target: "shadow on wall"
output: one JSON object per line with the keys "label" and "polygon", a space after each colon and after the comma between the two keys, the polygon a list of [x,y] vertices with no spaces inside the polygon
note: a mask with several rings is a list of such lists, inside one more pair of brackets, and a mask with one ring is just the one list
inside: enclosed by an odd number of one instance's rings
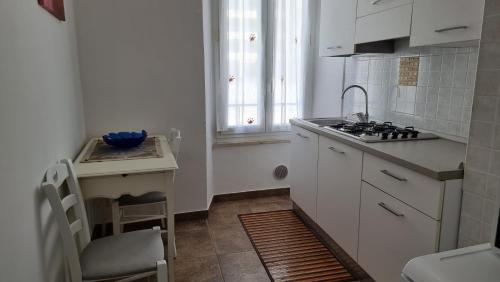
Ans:
{"label": "shadow on wall", "polygon": [[66,265],[61,238],[59,232],[58,226],[47,199],[41,188],[40,190],[41,185],[38,185],[34,192],[34,198],[35,224],[39,246],[41,246],[40,250],[38,254],[38,258],[43,268],[42,277],[40,277],[40,281],[52,282],[57,281],[69,281],[65,265]]}

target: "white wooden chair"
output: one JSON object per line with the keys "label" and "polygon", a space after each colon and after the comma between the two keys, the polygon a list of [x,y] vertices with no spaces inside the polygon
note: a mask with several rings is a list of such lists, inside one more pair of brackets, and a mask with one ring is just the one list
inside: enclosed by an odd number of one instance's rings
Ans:
{"label": "white wooden chair", "polygon": [[[164,193],[158,192],[152,192],[136,197],[129,195],[125,195],[116,200],[112,201],[113,233],[118,234],[122,231],[125,224],[155,220],[161,220],[162,227],[166,229],[166,221],[167,215],[165,207],[166,199]],[[175,159],[177,160],[180,149],[181,139],[181,135],[179,129],[171,128],[168,137],[168,142]],[[134,213],[133,211],[141,208],[146,208],[147,210],[152,208],[159,212],[152,214]],[[176,255],[176,249],[174,244],[175,253]]]}
{"label": "white wooden chair", "polygon": [[63,247],[69,268],[70,277],[72,282],[87,281],[100,281],[112,279],[118,282],[132,281],[146,277],[156,276],[158,282],[168,282],[167,264],[164,258],[164,250],[159,227],[148,230],[132,232],[90,241],[90,235],[85,207],[73,165],[70,160],[63,160],[49,168],[46,174],[46,179],[42,185],[42,189],[46,194],[57,222],[62,239]]}

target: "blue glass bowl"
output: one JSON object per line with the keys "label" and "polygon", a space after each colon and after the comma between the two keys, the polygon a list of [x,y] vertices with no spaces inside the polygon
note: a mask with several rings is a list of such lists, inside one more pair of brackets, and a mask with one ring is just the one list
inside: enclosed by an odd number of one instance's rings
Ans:
{"label": "blue glass bowl", "polygon": [[102,137],[105,143],[112,146],[123,149],[136,147],[143,143],[147,136],[147,132],[143,129],[142,132],[127,132],[109,133]]}

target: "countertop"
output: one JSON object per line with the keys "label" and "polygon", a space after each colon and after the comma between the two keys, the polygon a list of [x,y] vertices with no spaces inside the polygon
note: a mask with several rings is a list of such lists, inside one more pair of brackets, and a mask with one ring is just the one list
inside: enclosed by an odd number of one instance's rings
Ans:
{"label": "countertop", "polygon": [[373,143],[366,143],[318,126],[312,123],[299,119],[289,120],[292,124],[326,137],[346,144],[370,154],[381,158],[440,181],[456,179],[462,179],[464,174],[463,165],[466,154],[466,146],[465,144],[445,139],[410,141]]}

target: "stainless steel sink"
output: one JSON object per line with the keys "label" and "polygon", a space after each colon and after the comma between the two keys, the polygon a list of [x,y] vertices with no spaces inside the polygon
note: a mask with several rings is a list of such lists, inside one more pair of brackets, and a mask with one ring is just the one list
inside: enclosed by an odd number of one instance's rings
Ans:
{"label": "stainless steel sink", "polygon": [[325,127],[337,125],[343,123],[352,123],[341,118],[315,118],[313,119],[305,119],[305,121],[309,122],[321,127]]}

